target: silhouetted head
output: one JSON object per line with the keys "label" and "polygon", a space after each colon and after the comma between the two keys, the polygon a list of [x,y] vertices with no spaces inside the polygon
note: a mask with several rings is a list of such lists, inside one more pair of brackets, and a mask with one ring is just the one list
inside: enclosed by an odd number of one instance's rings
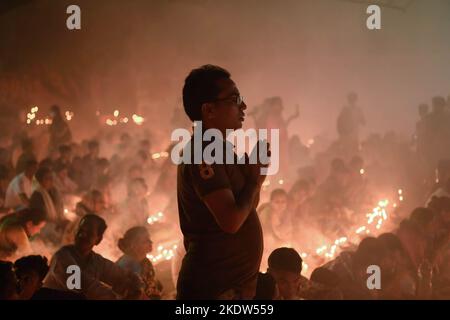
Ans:
{"label": "silhouetted head", "polygon": [[127,230],[125,234],[118,242],[118,246],[121,251],[127,255],[131,256],[139,260],[139,261],[145,258],[146,254],[150,253],[153,249],[152,242],[148,231],[145,227],[141,226],[137,226]]}
{"label": "silhouetted head", "polygon": [[29,255],[21,258],[15,261],[14,266],[16,276],[18,280],[18,284],[19,294],[20,298],[24,300],[29,300],[33,296],[35,292],[41,288],[44,279],[48,272],[49,268],[47,258],[43,256],[35,255]]}
{"label": "silhouetted head", "polygon": [[273,250],[268,259],[268,273],[276,280],[281,296],[285,299],[291,299],[295,297],[297,293],[297,289],[299,284],[302,267],[302,259],[295,249],[291,248],[284,247]]}
{"label": "silhouetted head", "polygon": [[88,252],[92,250],[94,246],[98,245],[102,241],[104,233],[107,227],[105,220],[99,216],[94,214],[87,214],[80,220],[78,228],[75,237],[75,245],[80,251],[84,252]]}
{"label": "silhouetted head", "polygon": [[210,65],[205,65],[193,70],[192,70],[185,80],[183,91],[183,102],[185,111],[191,121],[203,121],[203,126],[209,128],[215,128],[224,133],[226,129],[240,129],[244,120],[244,111],[247,105],[242,101],[240,93],[235,83],[230,77],[230,73],[226,70],[218,66]]}

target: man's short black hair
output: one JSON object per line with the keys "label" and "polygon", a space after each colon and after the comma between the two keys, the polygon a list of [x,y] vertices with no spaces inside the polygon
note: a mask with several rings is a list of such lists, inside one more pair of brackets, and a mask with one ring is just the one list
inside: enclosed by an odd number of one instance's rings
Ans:
{"label": "man's short black hair", "polygon": [[46,213],[42,209],[36,208],[25,208],[20,210],[15,213],[23,226],[26,222],[31,221],[34,225],[38,225],[42,222],[46,220]]}
{"label": "man's short black hair", "polygon": [[220,90],[217,85],[217,81],[221,79],[229,79],[231,75],[228,71],[218,66],[207,64],[191,71],[185,80],[185,83],[183,89],[183,103],[185,111],[191,121],[199,121],[202,119],[201,108],[204,103],[214,101],[220,92]]}
{"label": "man's short black hair", "polygon": [[48,262],[47,258],[43,256],[37,255],[30,255],[21,258],[15,261],[14,266],[15,272],[18,279],[20,279],[25,276],[33,272],[35,272],[39,277],[42,282],[45,277],[49,269]]}
{"label": "man's short black hair", "polygon": [[292,272],[297,274],[301,273],[302,267],[302,259],[295,249],[291,248],[284,247],[278,248],[273,251],[270,255],[268,259],[268,265],[270,269]]}
{"label": "man's short black hair", "polygon": [[107,225],[104,219],[101,217],[95,214],[86,214],[86,215],[82,217],[79,223],[79,227],[84,221],[94,222],[97,224],[99,235],[101,235],[101,237],[107,228]]}

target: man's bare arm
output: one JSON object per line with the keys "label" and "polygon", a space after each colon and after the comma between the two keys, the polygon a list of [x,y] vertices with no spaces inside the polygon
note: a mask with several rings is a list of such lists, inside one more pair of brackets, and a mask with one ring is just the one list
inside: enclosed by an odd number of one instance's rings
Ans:
{"label": "man's bare arm", "polygon": [[203,199],[206,205],[213,215],[220,228],[225,232],[230,233],[236,233],[240,228],[247,218],[252,210],[255,208],[255,204],[258,201],[261,184],[252,181],[248,181],[238,198],[236,199],[230,189],[219,189],[205,196]]}

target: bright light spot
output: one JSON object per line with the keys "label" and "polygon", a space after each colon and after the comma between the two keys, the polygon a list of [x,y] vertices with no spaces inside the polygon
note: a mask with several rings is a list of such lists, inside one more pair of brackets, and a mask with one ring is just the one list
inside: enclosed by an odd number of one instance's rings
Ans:
{"label": "bright light spot", "polygon": [[277,182],[281,185],[283,185],[284,181],[285,180],[281,179]]}
{"label": "bright light spot", "polygon": [[366,227],[364,226],[359,227],[356,231],[357,235],[358,234],[364,231],[365,229],[366,231]]}
{"label": "bright light spot", "polygon": [[133,114],[132,118],[134,122],[138,125],[142,125],[142,123],[143,123],[145,119],[142,117],[138,115],[134,114]]}
{"label": "bright light spot", "polygon": [[364,175],[365,171],[362,167],[360,170],[360,174],[363,175]]}
{"label": "bright light spot", "polygon": [[115,110],[113,114],[115,116],[113,117],[118,117],[119,115],[119,110]]}
{"label": "bright light spot", "polygon": [[113,120],[108,118],[106,121],[106,124],[110,126],[114,126],[117,125],[117,120]]}

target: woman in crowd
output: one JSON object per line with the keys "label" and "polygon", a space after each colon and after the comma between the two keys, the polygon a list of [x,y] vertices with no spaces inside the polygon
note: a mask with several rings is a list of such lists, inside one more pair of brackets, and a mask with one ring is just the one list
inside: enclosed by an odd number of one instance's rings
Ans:
{"label": "woman in crowd", "polygon": [[140,276],[145,285],[144,292],[147,298],[155,300],[157,299],[161,299],[162,295],[162,284],[156,279],[154,267],[150,261],[146,256],[148,253],[152,251],[152,242],[146,228],[138,226],[139,227],[134,227],[128,230],[123,237],[118,242],[119,249],[124,253],[116,263],[119,266],[130,271],[134,272]]}

